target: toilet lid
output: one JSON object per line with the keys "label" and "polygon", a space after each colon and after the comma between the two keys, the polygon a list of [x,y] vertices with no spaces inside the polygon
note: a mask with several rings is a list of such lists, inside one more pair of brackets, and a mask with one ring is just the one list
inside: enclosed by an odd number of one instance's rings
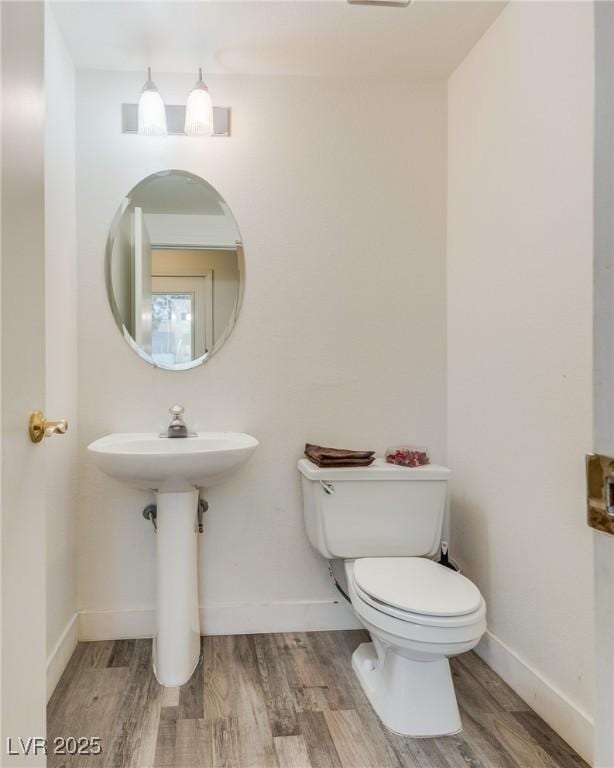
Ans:
{"label": "toilet lid", "polygon": [[460,574],[428,559],[416,557],[390,557],[388,558],[365,558],[357,559],[354,564],[354,578],[361,590],[382,603],[410,612],[434,616],[457,616],[471,613],[481,606],[481,594],[472,582]]}

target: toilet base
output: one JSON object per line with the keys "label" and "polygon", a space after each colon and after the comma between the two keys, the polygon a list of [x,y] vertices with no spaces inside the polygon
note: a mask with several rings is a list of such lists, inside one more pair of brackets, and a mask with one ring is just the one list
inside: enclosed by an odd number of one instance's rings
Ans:
{"label": "toilet base", "polygon": [[443,657],[430,661],[417,661],[397,654],[391,646],[383,647],[379,659],[373,643],[363,643],[353,653],[352,666],[370,703],[384,725],[397,733],[417,738],[451,735],[460,731],[462,727],[448,659]]}

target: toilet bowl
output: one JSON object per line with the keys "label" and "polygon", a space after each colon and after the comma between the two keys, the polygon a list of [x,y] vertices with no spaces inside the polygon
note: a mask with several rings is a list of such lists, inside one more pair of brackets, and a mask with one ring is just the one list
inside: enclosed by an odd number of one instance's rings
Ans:
{"label": "toilet bowl", "polygon": [[448,658],[469,651],[476,645],[486,629],[484,601],[476,587],[465,577],[426,558],[405,558],[369,558],[345,561],[345,568],[351,602],[357,616],[371,635],[372,642],[360,645],[353,654],[352,666],[371,704],[384,724],[393,731],[414,737],[431,737],[457,733],[462,728]]}
{"label": "toilet bowl", "polygon": [[435,465],[412,468],[391,465],[378,458],[369,468],[319,468],[304,458],[297,463],[301,476],[306,533],[312,545],[326,560],[343,559],[350,600],[357,618],[370,633],[371,642],[360,645],[352,655],[352,666],[369,701],[385,726],[396,732],[414,737],[433,737],[457,733],[462,727],[448,658],[472,650],[486,630],[486,605],[477,587],[464,576],[433,561],[440,546],[450,469]]}

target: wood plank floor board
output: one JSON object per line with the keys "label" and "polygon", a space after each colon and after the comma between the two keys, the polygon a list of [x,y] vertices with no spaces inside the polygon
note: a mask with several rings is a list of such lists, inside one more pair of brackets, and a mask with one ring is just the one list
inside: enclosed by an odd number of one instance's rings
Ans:
{"label": "wood plank floor board", "polygon": [[352,669],[351,653],[369,637],[362,629],[345,632],[286,633],[271,635],[210,636],[202,638],[202,658],[192,679],[182,688],[161,688],[152,671],[152,644],[150,640],[79,643],[48,705],[48,736],[101,736],[104,752],[98,756],[48,756],[48,768],[588,768],[585,762],[475,655],[469,654],[451,661],[464,729],[460,734],[434,739],[412,739],[388,731],[371,708]]}
{"label": "wood plank floor board", "polygon": [[179,704],[180,712],[179,719],[204,719],[204,662],[205,638],[201,638],[201,657],[197,666],[188,683],[180,687]]}
{"label": "wood plank floor board", "polygon": [[375,764],[384,768],[403,768],[398,756],[390,742],[387,731],[371,707],[365,697],[357,703],[356,712],[360,720],[362,729],[365,733],[368,740],[378,756],[378,762]]}
{"label": "wood plank floor board", "polygon": [[479,721],[485,714],[496,714],[508,711],[503,709],[486,688],[481,685],[479,681],[475,678],[457,663],[452,663],[452,668],[453,680],[457,696],[462,701],[464,708],[468,711]]}
{"label": "wood plank floor board", "polygon": [[129,669],[130,674],[118,709],[115,714],[115,720],[108,753],[107,765],[131,768],[145,768],[152,765],[155,758],[156,738],[161,708],[162,689],[155,678],[152,665],[152,641],[142,641],[136,644]]}
{"label": "wood plank floor board", "polygon": [[297,714],[300,731],[305,741],[307,751],[312,768],[342,768],[340,759],[322,711],[303,711]]}
{"label": "wood plank floor board", "polygon": [[274,636],[261,634],[253,637],[257,662],[263,689],[273,737],[296,736],[299,732],[294,701]]}
{"label": "wood plank floor board", "polygon": [[240,768],[239,733],[238,721],[236,717],[221,717],[216,719],[213,723],[212,756],[212,764],[213,768]]}
{"label": "wood plank floor board", "polygon": [[451,665],[454,673],[468,672],[486,690],[499,706],[507,711],[525,711],[529,709],[528,705],[481,659],[474,652],[453,658]]}
{"label": "wood plank floor board", "polygon": [[469,742],[482,763],[490,768],[525,768],[517,763],[513,757],[498,740],[495,734],[482,723],[474,719],[472,715],[465,710],[461,702],[460,711],[463,727],[463,735]]}
{"label": "wood plank floor board", "polygon": [[107,667],[116,641],[97,641],[86,644],[86,650],[82,662],[86,666],[97,668],[102,668]]}
{"label": "wood plank floor board", "polygon": [[179,707],[180,687],[164,687],[161,694],[161,707]]}
{"label": "wood plank floor board", "polygon": [[212,723],[203,719],[177,719],[177,727],[175,749],[175,768],[213,768],[213,742]]}
{"label": "wood plank floor board", "polygon": [[50,744],[54,744],[56,738],[83,737],[100,737],[103,755],[85,755],[79,757],[57,754],[53,748],[48,757],[48,768],[57,768],[61,765],[79,765],[79,768],[87,768],[93,765],[98,765],[106,759],[106,751],[112,740],[117,713],[120,709],[126,687],[129,683],[129,672],[128,668],[112,669],[94,669],[86,667],[72,684],[71,689],[48,722],[48,739]]}
{"label": "wood plank floor board", "polygon": [[[129,677],[128,670],[106,670],[106,652],[110,650],[112,643],[84,643],[78,645],[48,704],[48,737],[51,744],[56,737],[65,738],[76,735],[101,736],[110,735],[113,714],[119,706],[119,701]],[[65,758],[58,754],[50,754],[50,765],[64,764]]]}
{"label": "wood plank floor board", "polygon": [[129,640],[118,640],[114,641],[108,661],[106,666],[113,667],[121,667],[130,666],[130,664],[134,654],[136,645],[136,640]]}
{"label": "wood plank floor board", "polygon": [[291,688],[295,710],[297,713],[310,711],[321,712],[329,709],[329,700],[328,696],[329,692],[326,686],[312,686],[308,687],[301,687]]}
{"label": "wood plank floor board", "polygon": [[556,760],[560,768],[589,768],[588,764],[549,726],[532,710],[527,710],[513,713],[514,718],[519,721],[535,741]]}
{"label": "wood plank floor board", "polygon": [[73,691],[73,687],[82,667],[83,659],[87,651],[87,643],[78,643],[76,648],[68,662],[66,667],[56,686],[54,691],[48,703],[48,713],[60,712],[62,708],[64,698],[67,694],[72,697]]}
{"label": "wood plank floor board", "polygon": [[329,702],[333,695],[338,702],[339,697],[336,693],[331,691],[327,683],[327,679],[306,633],[285,633],[276,635],[279,657],[293,700],[293,705],[296,712],[307,711],[324,711],[330,708]]}
{"label": "wood plank floor board", "polygon": [[240,762],[242,768],[257,768],[261,766],[272,767],[278,765],[266,703],[266,699],[259,674],[253,636],[237,635],[234,639],[234,653],[231,662],[235,665],[237,694],[236,706],[238,722]]}
{"label": "wood plank floor board", "polygon": [[433,746],[441,755],[450,768],[492,768],[488,765],[483,763],[478,757],[473,749],[461,735],[450,735],[447,739],[440,739],[435,742],[429,739]]}
{"label": "wood plank floor board", "polygon": [[285,768],[312,768],[306,745],[302,734],[282,737],[275,737],[274,742],[279,764]]}
{"label": "wood plank floor board", "polygon": [[321,666],[315,654],[307,633],[279,634],[277,644],[286,662],[286,673],[291,684],[297,687],[322,687],[326,686]]}
{"label": "wood plank floor board", "polygon": [[378,752],[366,733],[358,713],[354,710],[328,710],[324,715],[343,768],[355,768],[361,765],[383,767],[386,763],[385,756]]}
{"label": "wood plank floor board", "polygon": [[540,746],[514,717],[512,713],[502,712],[495,714],[485,714],[485,725],[493,730],[500,742],[515,759],[520,766],[531,766],[531,768],[561,768],[554,756],[550,754]]}
{"label": "wood plank floor board", "polygon": [[233,664],[228,662],[234,657],[234,636],[210,636],[203,638],[203,693],[204,715],[205,719],[212,720],[223,717],[231,717],[236,711],[236,703],[235,699],[237,670]]}
{"label": "wood plank floor board", "polygon": [[109,666],[109,660],[113,651],[116,640],[97,640],[96,642],[86,643],[85,652],[81,661],[82,667],[90,667],[94,669],[102,669]]}
{"label": "wood plank floor board", "polygon": [[327,698],[330,710],[343,709],[352,709],[356,704],[357,698],[362,694],[357,679],[349,680],[348,675],[346,652],[340,653],[334,633],[323,632],[319,633],[313,633],[310,639],[314,653],[320,667],[321,673],[326,683]]}
{"label": "wood plank floor board", "polygon": [[177,737],[178,706],[172,707],[161,707],[160,714],[160,718],[157,733],[156,746],[154,755],[153,768],[172,768],[176,765],[175,754],[175,748]]}
{"label": "wood plank floor board", "polygon": [[400,764],[405,768],[449,768],[448,764],[435,745],[431,746],[423,739],[411,739],[392,732],[387,732],[387,737],[398,758]]}

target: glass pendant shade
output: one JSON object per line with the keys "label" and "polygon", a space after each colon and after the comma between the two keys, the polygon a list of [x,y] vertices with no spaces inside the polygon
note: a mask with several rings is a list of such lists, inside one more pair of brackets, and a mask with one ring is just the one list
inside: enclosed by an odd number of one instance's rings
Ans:
{"label": "glass pendant shade", "polygon": [[145,84],[141,93],[138,104],[138,132],[141,135],[158,136],[163,136],[167,135],[166,113],[164,103],[158,90],[151,78],[151,69],[148,67],[148,79]]}
{"label": "glass pendant shade", "polygon": [[184,128],[186,135],[199,136],[209,136],[213,134],[213,106],[207,87],[202,79],[202,69],[199,69],[199,78],[188,97],[186,108],[185,124]]}

